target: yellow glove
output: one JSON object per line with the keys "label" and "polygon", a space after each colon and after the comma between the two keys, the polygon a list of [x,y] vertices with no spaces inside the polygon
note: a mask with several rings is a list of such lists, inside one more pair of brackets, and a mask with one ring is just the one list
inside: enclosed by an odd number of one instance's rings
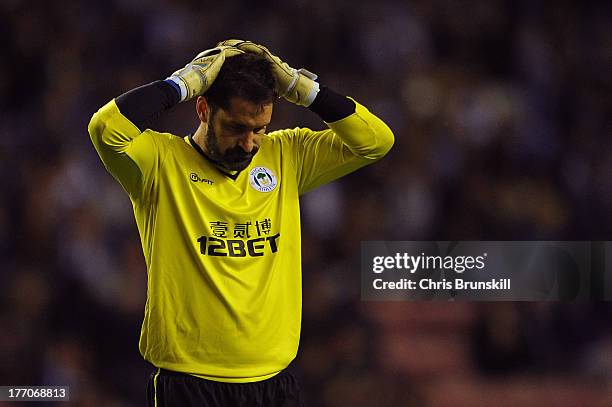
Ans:
{"label": "yellow glove", "polygon": [[277,80],[277,90],[278,94],[287,100],[298,105],[305,106],[309,106],[314,100],[319,90],[319,85],[315,80],[318,76],[302,68],[298,70],[289,66],[289,65],[273,54],[265,47],[249,41],[230,39],[218,43],[217,46],[231,46],[243,51],[258,54],[263,56],[272,63],[274,74]]}
{"label": "yellow glove", "polygon": [[180,88],[180,101],[189,100],[197,96],[201,95],[208,90],[216,78],[226,58],[245,52],[233,47],[223,46],[218,46],[214,48],[206,50],[200,53],[189,63],[183,68],[176,71],[166,79],[175,83]]}

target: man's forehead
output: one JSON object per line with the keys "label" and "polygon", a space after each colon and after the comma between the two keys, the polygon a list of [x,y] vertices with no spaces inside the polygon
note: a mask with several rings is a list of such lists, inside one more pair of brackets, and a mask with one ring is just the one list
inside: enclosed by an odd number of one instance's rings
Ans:
{"label": "man's forehead", "polygon": [[273,106],[273,103],[260,104],[254,103],[242,98],[236,97],[230,99],[230,103],[228,109],[224,111],[224,116],[228,119],[239,121],[253,121],[270,120]]}

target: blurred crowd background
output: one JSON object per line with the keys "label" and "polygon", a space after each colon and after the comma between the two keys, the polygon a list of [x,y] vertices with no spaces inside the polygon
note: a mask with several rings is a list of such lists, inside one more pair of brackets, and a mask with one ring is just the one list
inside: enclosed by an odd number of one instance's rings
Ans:
{"label": "blurred crowd background", "polygon": [[[612,33],[610,2],[482,0],[348,1],[263,0],[252,2],[174,0],[48,1],[3,0],[0,4],[0,186],[0,385],[71,385],[73,406],[144,406],[145,385],[152,368],[141,359],[137,346],[146,292],[146,271],[129,199],[105,171],[90,142],[86,128],[91,115],[108,100],[136,86],[166,77],[201,51],[228,37],[262,42],[289,63],[319,73],[320,81],[362,102],[391,125],[397,145],[383,161],[303,197],[304,319],[301,349],[295,366],[312,406],[612,406],[612,334],[609,303],[414,303],[360,301],[360,240],[611,240],[612,222],[612,144],[611,131]],[[272,128],[303,126],[322,129],[323,123],[312,113],[282,101],[276,104]],[[156,124],[156,129],[186,135],[198,124],[193,103],[181,104]]]}

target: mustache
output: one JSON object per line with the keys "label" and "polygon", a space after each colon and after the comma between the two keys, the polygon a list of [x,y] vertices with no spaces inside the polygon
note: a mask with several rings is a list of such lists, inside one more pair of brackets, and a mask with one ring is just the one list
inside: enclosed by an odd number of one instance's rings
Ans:
{"label": "mustache", "polygon": [[256,146],[254,146],[251,152],[245,152],[240,146],[236,146],[227,150],[224,155],[224,159],[235,162],[246,161],[244,160],[252,159],[255,154],[257,153],[259,148]]}

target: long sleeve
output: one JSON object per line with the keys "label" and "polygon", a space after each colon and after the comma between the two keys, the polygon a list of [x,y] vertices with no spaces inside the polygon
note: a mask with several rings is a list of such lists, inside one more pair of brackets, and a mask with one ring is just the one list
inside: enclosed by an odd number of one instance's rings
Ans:
{"label": "long sleeve", "polygon": [[298,179],[299,193],[303,194],[317,187],[341,177],[357,169],[375,162],[387,154],[394,142],[394,135],[388,126],[379,118],[373,114],[365,107],[353,100],[355,107],[354,113],[342,119],[327,124],[330,129],[321,131],[317,131],[301,128],[279,132],[277,136],[285,139],[290,146],[291,158],[294,163]]}
{"label": "long sleeve", "polygon": [[390,128],[379,118],[373,114],[365,107],[356,102],[355,113],[343,119],[331,123],[327,123],[330,129],[341,138],[344,144],[357,156],[370,160],[377,160],[388,154],[394,143],[394,136]]}
{"label": "long sleeve", "polygon": [[150,190],[151,185],[144,185],[152,182],[151,174],[158,165],[161,159],[159,146],[170,138],[169,134],[159,133],[141,129],[152,119],[175,104],[178,100],[174,90],[166,83],[159,81],[130,91],[109,102],[93,115],[88,126],[88,131],[94,146],[106,168],[123,187],[133,199],[139,199],[146,196],[145,191]]}

